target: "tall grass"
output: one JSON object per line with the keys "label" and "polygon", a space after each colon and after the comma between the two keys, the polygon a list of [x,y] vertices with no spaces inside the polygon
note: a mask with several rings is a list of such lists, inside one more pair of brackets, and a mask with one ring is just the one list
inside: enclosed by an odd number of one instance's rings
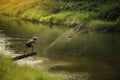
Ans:
{"label": "tall grass", "polygon": [[0,80],[62,80],[62,79],[54,75],[52,75],[42,71],[28,67],[29,66],[25,66],[21,67],[23,66],[18,66],[18,65],[9,60],[9,58],[6,58],[1,55],[0,56]]}
{"label": "tall grass", "polygon": [[[120,15],[120,10],[119,12],[120,7],[120,5],[119,7],[120,1],[118,0],[93,0],[95,1],[91,0],[57,0],[29,0],[21,1],[17,0],[13,0],[9,3],[5,3],[7,4],[0,5],[0,14],[3,14],[11,16],[16,17],[22,18],[28,20],[36,21],[47,24],[55,24],[59,25],[60,24],[62,25],[73,26],[80,23],[81,22],[85,21],[88,22],[100,23],[102,22],[98,22],[99,21],[107,22],[102,24],[104,24],[109,27],[110,25],[111,24],[113,25],[111,26],[115,26],[115,22],[118,18]],[[97,22],[94,22],[97,19],[98,20]],[[104,25],[98,25],[102,27]],[[96,27],[97,27],[97,25],[93,26]],[[109,22],[111,22],[113,23],[110,23],[109,25]],[[116,30],[115,28],[114,30]]]}

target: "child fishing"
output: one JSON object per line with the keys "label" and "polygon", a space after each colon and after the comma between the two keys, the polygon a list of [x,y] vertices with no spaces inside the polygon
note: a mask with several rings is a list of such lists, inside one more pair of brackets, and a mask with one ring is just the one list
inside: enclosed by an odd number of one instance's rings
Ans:
{"label": "child fishing", "polygon": [[31,52],[33,52],[34,48],[34,45],[38,43],[37,40],[39,38],[36,37],[31,38],[33,39],[28,40],[25,44],[25,49],[23,53],[25,54],[29,48],[31,48]]}

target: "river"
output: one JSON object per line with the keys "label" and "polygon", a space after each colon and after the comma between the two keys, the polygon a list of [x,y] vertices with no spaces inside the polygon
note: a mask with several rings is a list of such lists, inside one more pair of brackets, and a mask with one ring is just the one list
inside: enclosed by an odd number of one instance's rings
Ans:
{"label": "river", "polygon": [[41,69],[44,71],[48,71],[53,74],[57,74],[61,76],[66,80],[120,80],[119,74],[120,68],[120,41],[120,33],[113,32],[109,33],[87,31],[75,31],[71,28],[59,26],[55,26],[41,25],[43,24],[17,19],[12,19],[14,18],[0,16],[0,52],[4,55],[13,57],[21,54],[24,50],[25,46],[24,47],[25,42],[34,36],[37,36],[40,43],[35,46],[35,50],[33,50],[37,52],[37,55],[35,56],[16,61],[17,64],[21,65],[26,64],[32,67]]}

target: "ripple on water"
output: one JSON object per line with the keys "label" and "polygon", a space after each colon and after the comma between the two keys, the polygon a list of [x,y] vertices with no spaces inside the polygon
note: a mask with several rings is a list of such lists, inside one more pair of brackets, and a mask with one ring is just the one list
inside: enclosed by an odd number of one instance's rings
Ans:
{"label": "ripple on water", "polygon": [[44,61],[42,60],[35,60],[31,57],[27,58],[16,61],[16,63],[22,66],[22,65],[26,65],[30,66],[34,68],[38,67],[38,64],[40,64]]}
{"label": "ripple on water", "polygon": [[68,80],[89,80],[89,78],[91,74],[92,73],[83,72],[85,73],[81,72],[70,72],[72,73],[68,72],[60,72],[59,74],[63,79]]}
{"label": "ripple on water", "polygon": [[1,54],[2,54],[6,56],[11,56],[12,54],[13,52],[14,54],[14,51],[7,48],[6,46],[10,45],[10,44],[7,40],[7,39],[4,34],[0,34],[0,50]]}

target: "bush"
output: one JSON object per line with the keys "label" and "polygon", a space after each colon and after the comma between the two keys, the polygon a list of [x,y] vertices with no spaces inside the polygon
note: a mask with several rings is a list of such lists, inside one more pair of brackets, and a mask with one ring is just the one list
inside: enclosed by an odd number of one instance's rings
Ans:
{"label": "bush", "polygon": [[[99,16],[101,19],[115,21],[120,15],[120,6],[117,4],[113,4],[113,6],[104,7],[104,9],[102,9],[102,10],[99,14]],[[115,6],[114,7],[114,5],[115,5]]]}

